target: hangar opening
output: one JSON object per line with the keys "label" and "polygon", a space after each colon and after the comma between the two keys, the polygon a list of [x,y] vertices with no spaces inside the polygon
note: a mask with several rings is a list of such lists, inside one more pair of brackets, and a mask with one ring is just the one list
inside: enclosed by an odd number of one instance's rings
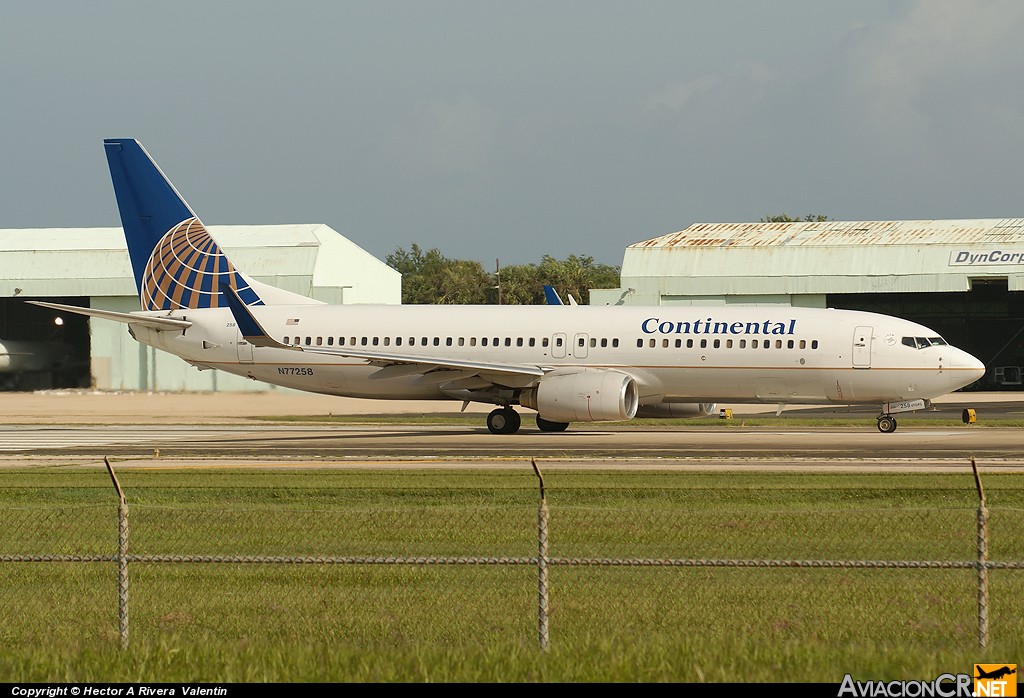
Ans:
{"label": "hangar opening", "polygon": [[[87,320],[81,316],[65,315],[53,310],[29,304],[22,298],[0,298],[0,391],[17,391],[91,387],[90,359],[90,334]],[[88,306],[88,299],[81,297],[63,297],[38,299],[73,305]]]}

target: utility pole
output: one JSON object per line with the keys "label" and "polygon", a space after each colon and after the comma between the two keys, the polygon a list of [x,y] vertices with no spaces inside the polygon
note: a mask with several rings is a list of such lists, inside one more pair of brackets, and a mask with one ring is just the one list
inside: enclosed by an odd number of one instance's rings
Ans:
{"label": "utility pole", "polygon": [[502,306],[502,299],[500,279],[500,260],[496,257],[496,269],[495,276],[496,280],[497,298],[497,304]]}

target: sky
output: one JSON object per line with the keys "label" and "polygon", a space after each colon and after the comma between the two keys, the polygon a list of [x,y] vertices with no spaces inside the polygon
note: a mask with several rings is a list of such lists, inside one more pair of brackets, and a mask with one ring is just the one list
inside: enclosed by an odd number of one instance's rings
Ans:
{"label": "sky", "polygon": [[206,225],[323,223],[379,258],[412,245],[493,267],[580,255],[618,267],[626,246],[704,222],[749,222],[775,215],[824,215],[833,220],[1024,218],[1024,4],[1016,0],[631,0],[337,0],[145,2],[10,0],[0,16],[0,228],[120,226],[101,141],[109,137],[138,138]]}

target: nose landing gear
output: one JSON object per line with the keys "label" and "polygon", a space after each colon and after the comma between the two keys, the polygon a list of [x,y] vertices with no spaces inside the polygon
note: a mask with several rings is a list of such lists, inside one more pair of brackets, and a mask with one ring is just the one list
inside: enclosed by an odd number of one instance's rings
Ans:
{"label": "nose landing gear", "polygon": [[897,428],[897,420],[890,415],[882,414],[877,419],[877,427],[880,432],[885,433],[893,433]]}
{"label": "nose landing gear", "polygon": [[877,418],[877,427],[880,432],[885,433],[891,433],[897,430],[897,421],[893,414],[896,413],[916,411],[925,409],[930,406],[930,400],[919,399],[917,400],[909,400],[897,402],[888,402],[882,404],[881,414]]}

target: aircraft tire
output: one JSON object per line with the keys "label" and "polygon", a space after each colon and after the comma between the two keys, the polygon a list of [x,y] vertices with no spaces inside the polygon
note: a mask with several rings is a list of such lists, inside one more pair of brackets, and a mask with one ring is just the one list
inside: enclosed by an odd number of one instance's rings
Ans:
{"label": "aircraft tire", "polygon": [[539,429],[543,432],[560,432],[564,431],[568,428],[569,423],[556,422],[545,420],[538,414],[536,418],[536,423]]}
{"label": "aircraft tire", "polygon": [[509,434],[516,433],[519,429],[521,425],[521,416],[511,408],[498,408],[489,413],[486,421],[488,429],[492,434]]}
{"label": "aircraft tire", "polygon": [[897,420],[893,417],[888,415],[884,415],[878,418],[877,423],[878,430],[883,433],[891,433],[895,431],[897,427]]}

